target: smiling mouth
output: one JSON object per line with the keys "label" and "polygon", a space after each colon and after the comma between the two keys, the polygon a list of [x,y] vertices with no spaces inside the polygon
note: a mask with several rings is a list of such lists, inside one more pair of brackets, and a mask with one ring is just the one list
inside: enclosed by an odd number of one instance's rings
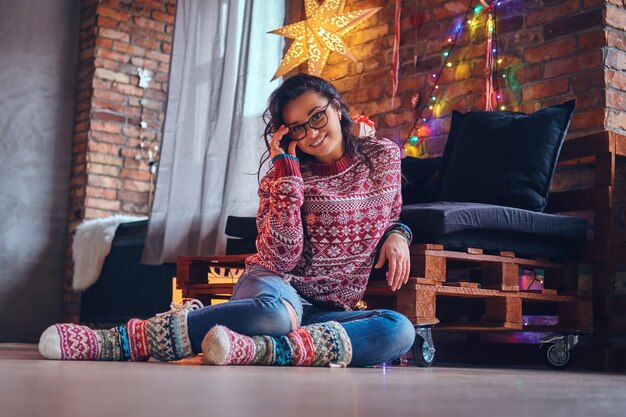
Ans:
{"label": "smiling mouth", "polygon": [[323,136],[315,142],[310,145],[312,147],[317,147],[321,145],[324,141],[326,139],[326,135]]}

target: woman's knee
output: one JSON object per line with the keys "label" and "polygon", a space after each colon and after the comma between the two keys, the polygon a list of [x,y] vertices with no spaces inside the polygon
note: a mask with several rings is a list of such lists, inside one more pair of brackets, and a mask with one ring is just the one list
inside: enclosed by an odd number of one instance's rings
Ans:
{"label": "woman's knee", "polygon": [[288,333],[298,327],[299,318],[291,313],[286,305],[287,304],[291,305],[288,301],[275,295],[265,295],[257,296],[254,300],[259,307],[255,313],[250,317],[244,319],[248,321],[249,333],[253,333],[257,335],[267,335],[277,337]]}
{"label": "woman's knee", "polygon": [[414,325],[407,317],[402,314],[392,310],[385,310],[381,310],[381,316],[389,320],[390,324],[387,328],[389,329],[389,333],[388,337],[390,338],[393,345],[397,348],[399,352],[398,354],[401,355],[409,351],[415,340],[416,334]]}

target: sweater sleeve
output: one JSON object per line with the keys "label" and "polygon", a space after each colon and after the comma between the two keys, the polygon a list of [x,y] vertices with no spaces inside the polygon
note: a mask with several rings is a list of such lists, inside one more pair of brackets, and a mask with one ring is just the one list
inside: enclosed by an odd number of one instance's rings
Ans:
{"label": "sweater sleeve", "polygon": [[402,204],[402,197],[401,190],[398,190],[394,199],[393,205],[391,213],[390,222],[387,228],[386,228],[384,236],[391,232],[398,232],[403,235],[404,235],[410,245],[413,237],[412,232],[409,227],[404,224],[400,222],[400,216]]}
{"label": "sweater sleeve", "polygon": [[301,217],[301,207],[303,203],[303,183],[298,160],[289,158],[280,158],[275,160],[274,167],[262,179],[258,192],[260,203],[256,218],[258,233],[256,243],[257,250],[256,261],[271,271],[281,274],[294,268],[301,258],[303,246],[303,227]]}
{"label": "sweater sleeve", "polygon": [[377,138],[380,145],[378,149],[377,155],[379,162],[385,169],[387,173],[392,173],[394,177],[394,183],[396,186],[396,190],[391,211],[389,224],[386,229],[383,236],[386,238],[387,234],[393,231],[398,232],[405,236],[410,245],[412,241],[412,233],[409,227],[404,224],[400,221],[400,216],[403,202],[402,199],[401,181],[402,177],[401,170],[401,154],[398,145],[387,139],[381,138]]}

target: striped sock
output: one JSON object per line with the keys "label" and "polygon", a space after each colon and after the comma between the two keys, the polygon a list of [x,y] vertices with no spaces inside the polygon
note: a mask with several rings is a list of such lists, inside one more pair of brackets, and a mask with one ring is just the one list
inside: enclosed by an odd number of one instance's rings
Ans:
{"label": "striped sock", "polygon": [[43,332],[39,344],[39,351],[45,357],[50,359],[71,360],[83,360],[144,361],[152,357],[162,361],[172,361],[194,356],[187,328],[187,314],[192,308],[188,305],[184,308],[175,308],[173,312],[160,314],[147,320],[132,319],[125,325],[121,325],[108,330],[93,330],[86,326],[74,324],[58,324],[51,326]]}
{"label": "striped sock", "polygon": [[344,328],[337,322],[332,321],[304,326],[279,337],[263,336],[247,336],[239,334],[221,325],[214,326],[207,334],[203,340],[202,347],[205,362],[214,365],[284,365],[307,366],[346,366],[350,363],[352,356],[352,346]]}
{"label": "striped sock", "polygon": [[86,326],[73,324],[56,324],[45,330],[40,338],[39,351],[43,356],[50,359],[69,360],[104,360],[117,361],[130,359],[130,353],[127,335],[125,326],[120,326],[107,330],[92,330]]}

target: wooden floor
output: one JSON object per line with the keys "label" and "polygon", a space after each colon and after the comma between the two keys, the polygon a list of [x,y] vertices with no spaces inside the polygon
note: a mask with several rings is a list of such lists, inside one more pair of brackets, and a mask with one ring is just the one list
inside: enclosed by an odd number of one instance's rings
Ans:
{"label": "wooden floor", "polygon": [[34,345],[0,344],[0,415],[4,417],[36,416],[91,417],[130,416],[134,417],[153,416],[250,416],[259,417],[296,416],[300,417],[363,416],[389,417],[404,416],[472,416],[539,417],[626,416],[626,377],[622,375],[573,371],[556,372],[545,369],[522,369],[474,368],[438,365],[425,370],[414,366],[358,369],[301,368],[287,367],[214,367],[201,365],[198,359],[180,363],[158,363],[62,362],[41,359]]}

